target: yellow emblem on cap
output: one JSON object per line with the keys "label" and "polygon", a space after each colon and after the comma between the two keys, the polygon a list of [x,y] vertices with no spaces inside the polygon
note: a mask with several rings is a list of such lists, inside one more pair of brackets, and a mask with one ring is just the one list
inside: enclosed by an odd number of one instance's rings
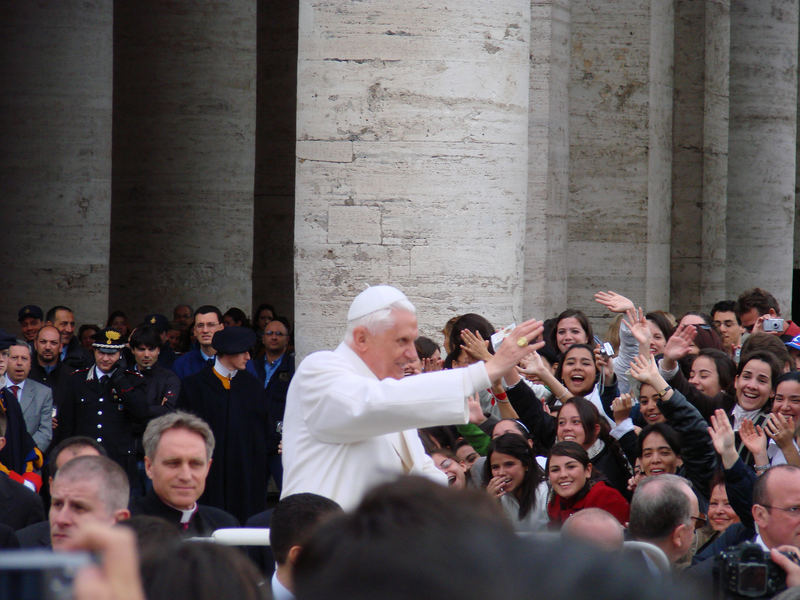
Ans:
{"label": "yellow emblem on cap", "polygon": [[120,339],[121,336],[119,332],[111,330],[106,332],[106,344],[111,344],[116,341]]}
{"label": "yellow emblem on cap", "polygon": [[151,317],[150,322],[150,323],[155,324],[156,322],[156,318],[155,316]]}
{"label": "yellow emblem on cap", "polygon": [[30,308],[26,308],[23,312],[23,314],[28,314],[32,312]]}

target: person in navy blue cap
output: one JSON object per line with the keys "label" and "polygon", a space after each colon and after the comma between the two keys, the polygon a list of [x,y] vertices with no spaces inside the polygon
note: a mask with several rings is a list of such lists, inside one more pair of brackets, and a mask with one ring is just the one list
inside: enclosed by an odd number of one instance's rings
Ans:
{"label": "person in navy blue cap", "polygon": [[43,319],[44,315],[42,310],[39,306],[33,305],[26,305],[21,308],[18,313],[18,320],[23,338],[28,344],[32,351],[34,350],[34,341],[37,333],[44,323]]}
{"label": "person in navy blue cap", "polygon": [[800,334],[795,336],[790,340],[784,343],[794,362],[795,368],[800,370]]}
{"label": "person in navy blue cap", "polygon": [[199,373],[188,376],[183,380],[177,408],[197,414],[209,424],[216,440],[212,463],[201,502],[228,511],[243,523],[250,516],[265,509],[267,494],[267,449],[270,432],[263,384],[246,369],[250,357],[249,350],[255,343],[255,333],[248,328],[234,326],[219,330],[213,335],[212,344],[216,352],[213,365],[208,363]]}

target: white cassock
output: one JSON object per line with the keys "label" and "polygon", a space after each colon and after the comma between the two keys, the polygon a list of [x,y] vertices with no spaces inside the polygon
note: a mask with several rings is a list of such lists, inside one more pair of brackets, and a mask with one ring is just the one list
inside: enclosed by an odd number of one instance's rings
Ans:
{"label": "white cassock", "polygon": [[483,362],[463,368],[407,377],[401,380],[389,379],[379,380],[350,347],[343,343],[335,350],[312,353],[300,364],[289,386],[283,424],[283,478],[282,497],[301,492],[311,492],[333,499],[346,510],[354,508],[370,488],[403,474],[425,475],[446,485],[446,476],[438,470],[424,450],[416,428],[468,423],[468,396],[491,385]]}

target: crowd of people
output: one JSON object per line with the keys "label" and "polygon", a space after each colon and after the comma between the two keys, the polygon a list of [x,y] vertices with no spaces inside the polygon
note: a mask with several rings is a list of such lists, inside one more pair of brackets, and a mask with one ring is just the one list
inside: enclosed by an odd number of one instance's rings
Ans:
{"label": "crowd of people", "polygon": [[[475,312],[455,316],[444,326],[442,343],[418,335],[415,306],[396,288],[375,285],[353,299],[340,347],[311,354],[295,370],[290,324],[265,303],[254,312],[252,324],[239,308],[175,306],[173,318],[151,313],[133,327],[123,312],[112,311],[105,326],[76,325],[69,307],[19,309],[20,332],[0,334],[0,493],[0,542],[2,548],[49,546],[56,552],[81,548],[119,555],[131,568],[127,573],[99,568],[81,575],[76,588],[112,586],[116,577],[137,580],[126,587],[129,599],[233,593],[212,580],[224,564],[242,597],[409,597],[411,590],[396,579],[415,572],[413,588],[477,598],[491,588],[475,579],[490,565],[507,574],[508,596],[531,597],[515,587],[536,581],[555,598],[585,594],[575,582],[567,586],[545,567],[520,574],[523,556],[573,555],[588,573],[617,573],[617,580],[592,585],[593,596],[645,597],[682,585],[704,592],[712,589],[721,552],[750,541],[786,571],[785,585],[800,586],[800,567],[791,561],[791,552],[800,555],[800,327],[784,317],[770,292],[755,287],[704,311],[675,316],[664,310],[644,310],[614,291],[598,291],[594,299],[614,316],[606,333],[597,337],[585,313],[569,308],[553,318],[500,329]],[[240,556],[211,545],[188,546],[182,540],[235,526],[271,527],[271,552]],[[646,577],[664,585],[660,590],[621,591],[619,584]],[[452,566],[460,581],[441,577],[429,560]],[[116,524],[133,529],[135,537],[104,529]],[[610,564],[615,555],[626,556],[625,567]],[[186,577],[167,576],[166,564]]]}

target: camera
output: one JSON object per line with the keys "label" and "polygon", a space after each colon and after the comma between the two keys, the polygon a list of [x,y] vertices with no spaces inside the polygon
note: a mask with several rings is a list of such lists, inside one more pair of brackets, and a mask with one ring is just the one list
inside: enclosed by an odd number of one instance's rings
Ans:
{"label": "camera", "polygon": [[[769,552],[764,550],[758,544],[747,542],[728,548],[715,558],[714,573],[715,599],[770,598],[786,588],[785,579],[786,575],[783,569],[771,560]],[[800,564],[800,558],[793,554],[784,552],[790,559]]]}
{"label": "camera", "polygon": [[762,323],[762,328],[764,332],[782,332],[784,327],[784,320],[781,318],[766,318]]}
{"label": "camera", "polygon": [[12,598],[16,600],[68,600],[73,598],[72,589],[73,580],[79,569],[92,563],[91,554],[83,552],[53,552],[45,550],[15,550],[0,553],[0,598]]}

